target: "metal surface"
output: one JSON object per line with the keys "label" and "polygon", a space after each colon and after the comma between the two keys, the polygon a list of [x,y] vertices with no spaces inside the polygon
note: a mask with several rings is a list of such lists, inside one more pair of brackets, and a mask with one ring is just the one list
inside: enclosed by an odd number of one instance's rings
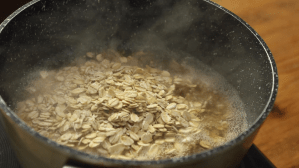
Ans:
{"label": "metal surface", "polygon": [[3,168],[21,168],[18,162],[18,161],[15,156],[14,152],[9,143],[9,141],[5,132],[1,124],[0,125],[0,167]]}
{"label": "metal surface", "polygon": [[[21,167],[19,163],[16,158],[14,153],[10,146],[8,139],[1,124],[0,125],[0,167],[7,168],[21,168]],[[257,147],[253,144],[250,148],[238,167],[239,168],[253,168],[251,167],[258,168],[274,168],[275,166],[261,153]],[[77,166],[63,166],[63,168],[80,168]]]}
{"label": "metal surface", "polygon": [[[267,46],[258,34],[245,22],[235,15],[223,8],[209,1],[148,1],[144,2],[136,1],[106,1],[59,0],[55,1],[33,1],[21,8],[9,17],[0,26],[0,96],[1,120],[11,140],[12,145],[20,162],[24,168],[28,167],[61,167],[66,164],[85,165],[100,165],[121,167],[191,167],[195,166],[208,167],[235,167],[242,159],[251,145],[253,139],[261,125],[271,110],[277,93],[278,83],[277,69],[272,55]],[[180,158],[156,161],[126,161],[110,159],[86,154],[58,144],[41,136],[23,123],[10,108],[14,108],[14,102],[24,97],[21,92],[25,77],[40,68],[55,69],[66,64],[75,57],[91,50],[100,51],[109,47],[132,51],[144,50],[164,53],[155,57],[166,65],[169,58],[174,58],[179,61],[186,60],[192,60],[194,67],[198,66],[197,59],[207,65],[224,77],[230,85],[236,89],[240,98],[244,104],[250,128],[235,139],[222,146],[202,153]]]}
{"label": "metal surface", "polygon": [[[14,153],[10,146],[8,139],[4,131],[4,128],[3,128],[0,123],[0,167],[7,168],[21,168],[20,164],[19,163],[16,158]],[[275,168],[275,166],[264,156],[254,144],[250,147],[250,148],[238,167],[239,168]],[[80,168],[77,166],[63,166],[63,168]]]}

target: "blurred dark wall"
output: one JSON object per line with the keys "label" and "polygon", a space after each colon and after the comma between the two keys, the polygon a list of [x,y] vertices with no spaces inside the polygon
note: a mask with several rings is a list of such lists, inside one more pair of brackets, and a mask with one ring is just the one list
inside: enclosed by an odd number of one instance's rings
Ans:
{"label": "blurred dark wall", "polygon": [[17,9],[27,3],[31,1],[29,0],[10,0],[6,1],[1,1],[0,4],[0,23],[4,20],[12,13]]}

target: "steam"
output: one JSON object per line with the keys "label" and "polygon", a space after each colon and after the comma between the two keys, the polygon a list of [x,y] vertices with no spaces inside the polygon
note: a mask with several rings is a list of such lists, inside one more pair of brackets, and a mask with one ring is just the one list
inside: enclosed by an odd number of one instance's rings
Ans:
{"label": "steam", "polygon": [[[186,33],[190,36],[190,32],[198,30],[189,30],[196,24],[205,16],[198,8],[199,2],[195,0],[181,1],[158,0],[153,2],[147,1],[142,4],[138,1],[111,0],[107,1],[101,0],[88,0],[84,1],[66,0],[61,2],[37,2],[42,4],[42,8],[37,10],[43,10],[43,12],[28,17],[24,22],[19,25],[22,29],[15,32],[16,36],[11,43],[12,48],[7,51],[8,57],[14,58],[12,64],[7,64],[5,68],[12,69],[11,74],[17,74],[18,77],[11,76],[15,84],[5,83],[1,87],[6,88],[10,87],[8,93],[17,97],[18,93],[28,82],[37,77],[40,70],[49,70],[56,69],[69,64],[74,60],[83,56],[90,51],[99,53],[107,49],[120,50],[118,49],[131,50],[131,52],[144,51],[154,52],[151,58],[140,58],[140,60],[150,60],[156,63],[156,67],[160,69],[171,69],[169,61],[173,60],[180,64],[183,63],[198,70],[191,75],[197,76],[201,76],[205,83],[221,90],[230,86],[224,83],[225,79],[219,75],[215,73],[209,68],[189,54],[184,52],[176,47],[193,49],[199,47],[198,39],[194,38],[189,38],[186,42]],[[239,100],[236,93],[226,93],[233,97],[234,102]],[[210,19],[221,19],[222,16],[215,16]],[[19,75],[19,69],[24,69],[23,73]],[[240,54],[246,51],[240,48]],[[199,32],[201,35],[205,32]],[[220,50],[214,50],[219,53]]]}

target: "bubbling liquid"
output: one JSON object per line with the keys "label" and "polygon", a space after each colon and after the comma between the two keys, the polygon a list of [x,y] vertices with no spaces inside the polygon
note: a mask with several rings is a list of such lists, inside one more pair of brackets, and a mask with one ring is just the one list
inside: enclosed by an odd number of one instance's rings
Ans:
{"label": "bubbling liquid", "polygon": [[[32,80],[27,88],[31,95],[25,100],[18,103],[17,114],[31,127],[42,135],[56,142],[91,154],[118,159],[153,160],[185,156],[211,149],[224,144],[233,139],[247,129],[248,125],[242,103],[238,97],[236,91],[218,74],[205,65],[195,60],[186,59],[179,63],[174,59],[166,64],[155,60],[151,54],[142,52],[136,53],[129,57],[124,57],[112,50],[100,54],[86,53],[86,60],[77,62],[73,65],[56,70],[39,72],[40,77]],[[197,66],[191,66],[190,62]]]}

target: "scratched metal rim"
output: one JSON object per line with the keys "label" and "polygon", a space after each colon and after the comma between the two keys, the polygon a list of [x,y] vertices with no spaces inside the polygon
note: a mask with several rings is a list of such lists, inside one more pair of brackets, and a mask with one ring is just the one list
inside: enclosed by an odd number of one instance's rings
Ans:
{"label": "scratched metal rim", "polygon": [[[188,156],[172,159],[167,159],[155,161],[141,161],[119,160],[113,159],[87,154],[59,144],[49,139],[42,136],[29,127],[8,107],[0,95],[0,108],[4,110],[5,114],[10,117],[13,121],[25,131],[46,144],[59,150],[64,153],[69,153],[78,157],[85,159],[94,163],[100,162],[110,164],[122,164],[135,166],[148,165],[173,164],[181,162],[187,162],[204,158],[222,151],[229,150],[230,147],[239,142],[249,137],[253,132],[259,128],[271,111],[274,105],[275,99],[277,95],[278,89],[278,74],[276,64],[273,56],[268,46],[257,32],[247,23],[239,17],[225,8],[209,0],[203,0],[207,3],[214,6],[235,18],[237,20],[245,26],[257,39],[263,47],[268,57],[269,62],[271,65],[272,73],[272,84],[271,93],[268,100],[267,104],[264,108],[260,116],[258,117],[253,125],[235,139],[230,141],[223,145],[210,150]],[[41,0],[32,0],[32,1],[24,5],[18,9],[3,21],[0,25],[0,34],[4,27],[17,15],[24,10],[31,6],[40,1]]]}

